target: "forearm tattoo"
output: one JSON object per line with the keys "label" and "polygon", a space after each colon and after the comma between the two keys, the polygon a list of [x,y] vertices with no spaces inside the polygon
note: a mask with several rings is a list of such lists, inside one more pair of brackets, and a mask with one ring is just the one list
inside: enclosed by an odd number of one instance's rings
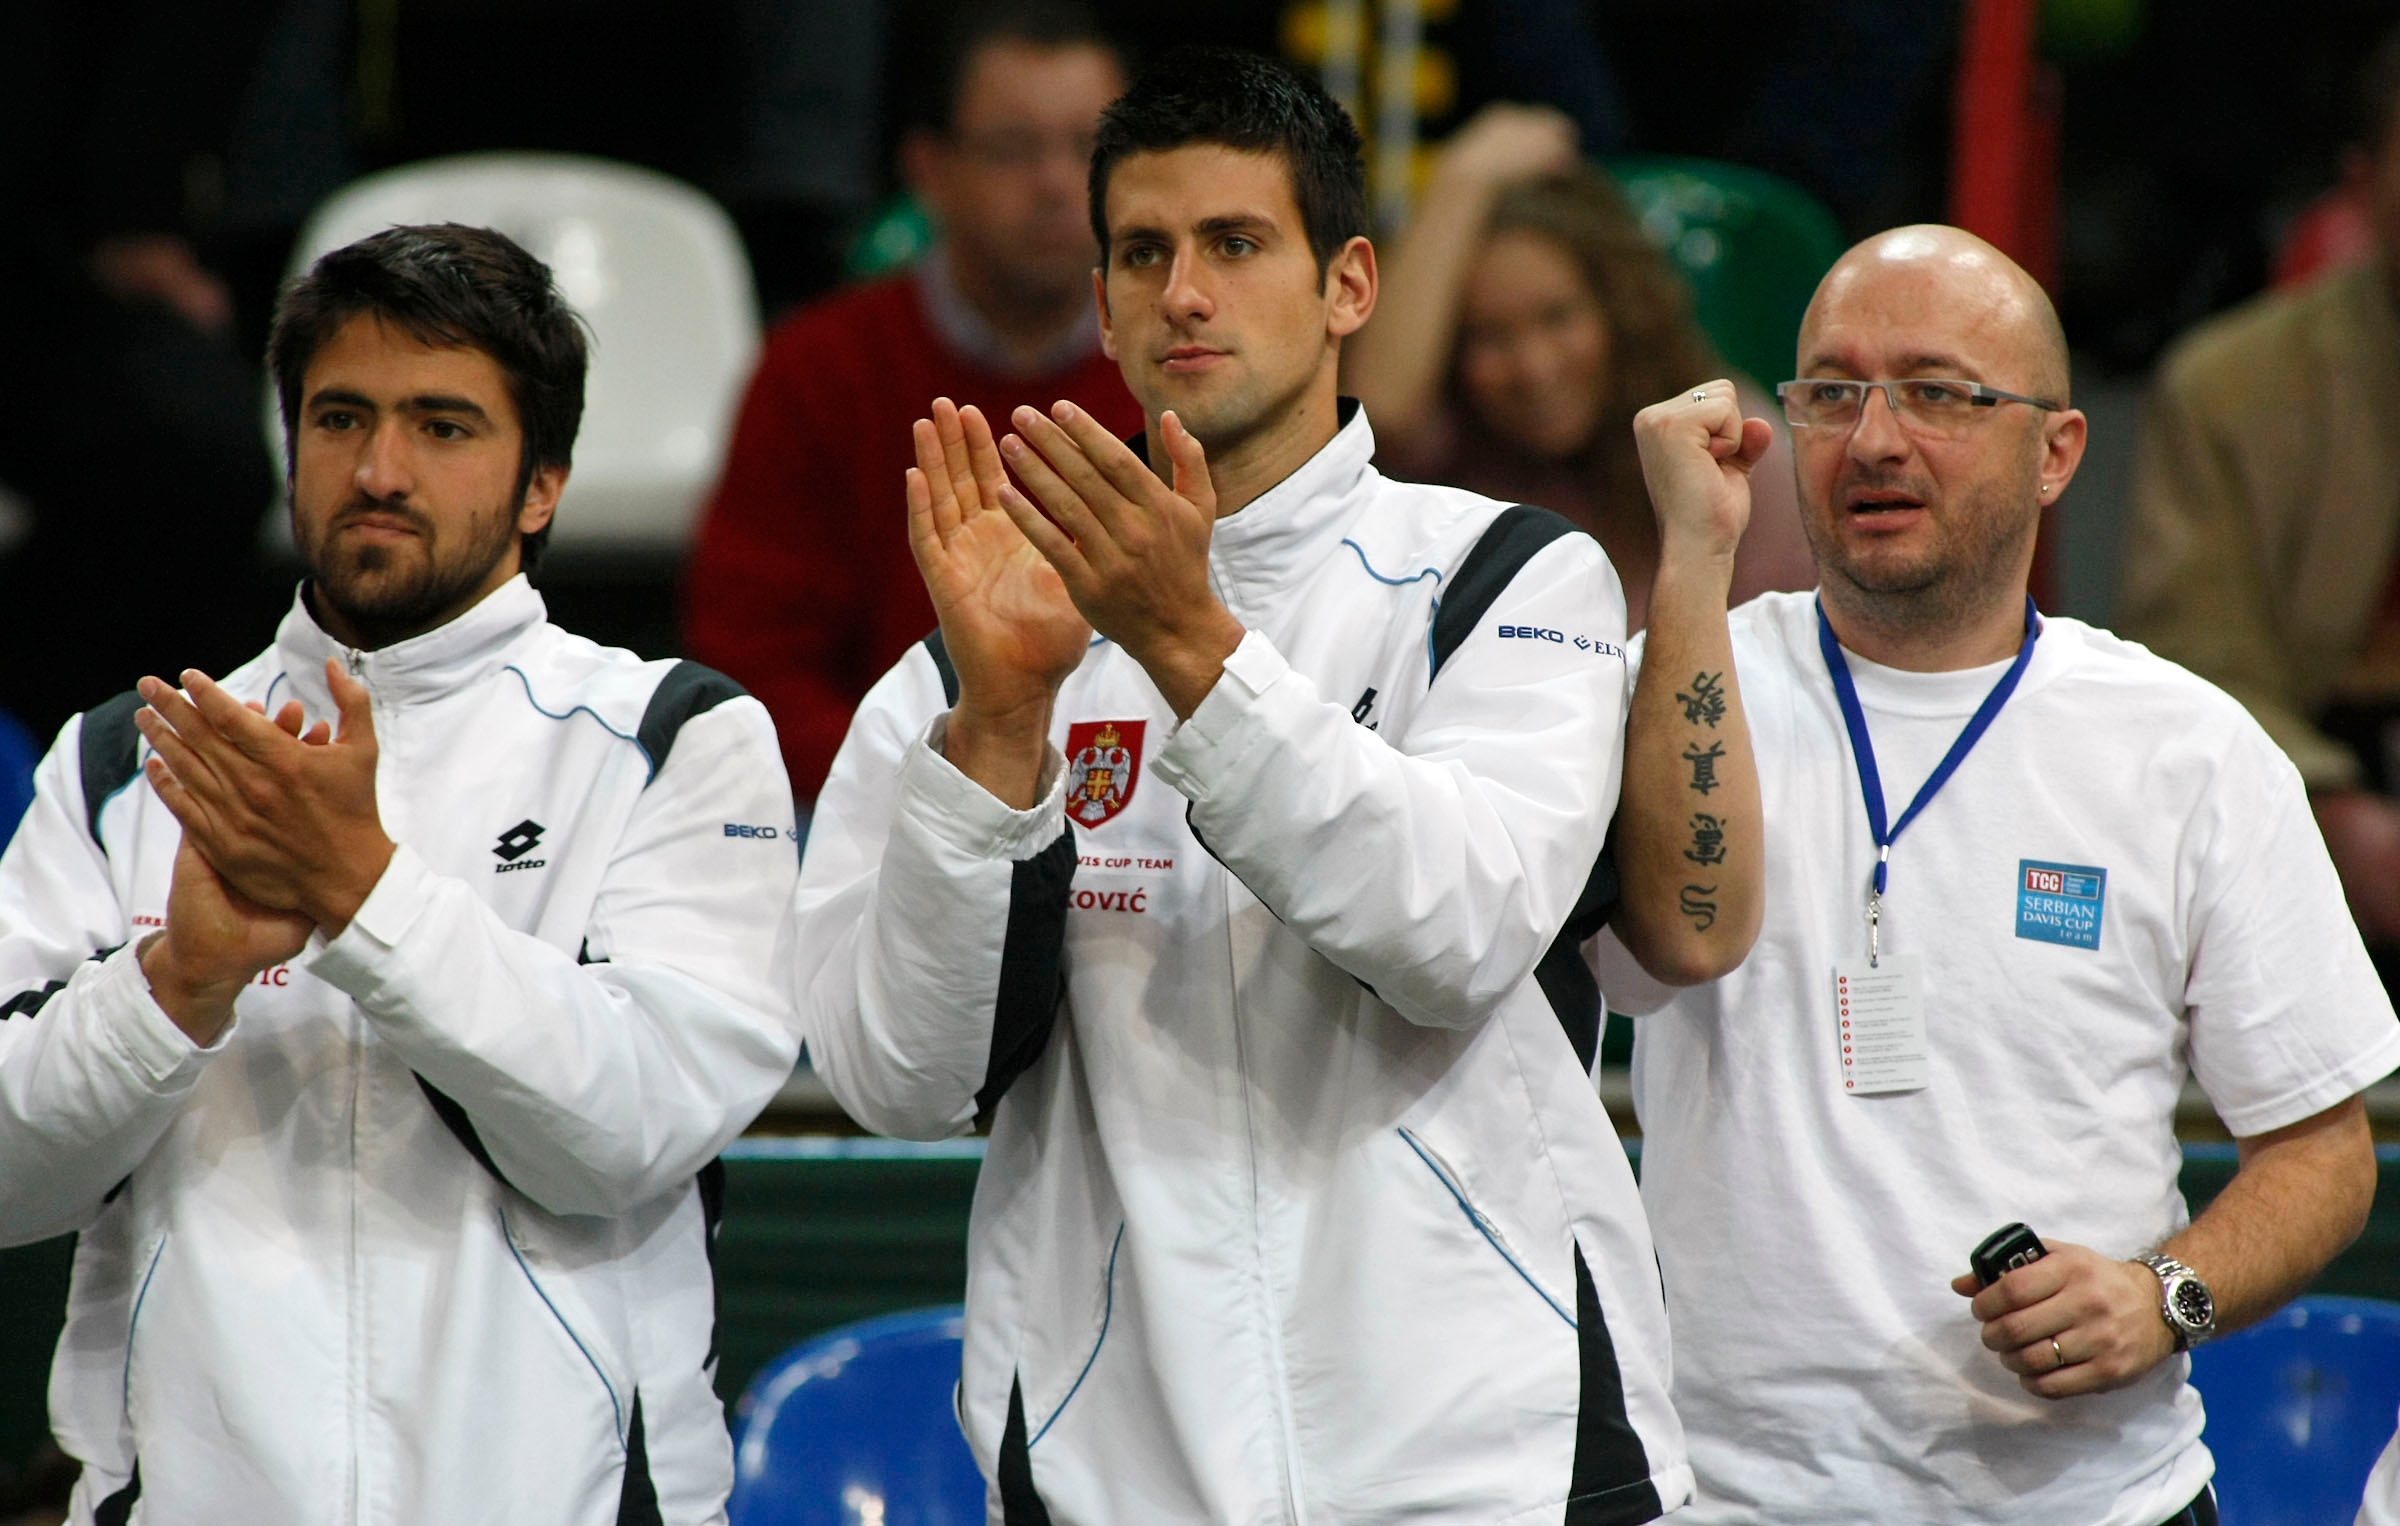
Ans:
{"label": "forearm tattoo", "polygon": [[1718,817],[1705,813],[1696,813],[1691,817],[1692,846],[1684,851],[1684,856],[1694,863],[1706,865],[1720,864],[1725,861],[1724,832]]}
{"label": "forearm tattoo", "polygon": [[1716,776],[1716,764],[1724,752],[1723,742],[1717,741],[1703,751],[1696,743],[1687,745],[1682,754],[1692,767],[1691,789],[1705,796],[1713,791],[1720,783]]}
{"label": "forearm tattoo", "polygon": [[1674,698],[1682,705],[1687,723],[1704,723],[1713,730],[1726,714],[1726,704],[1720,681],[1722,675],[1702,672],[1695,675],[1690,692],[1679,691]]}
{"label": "forearm tattoo", "polygon": [[1681,889],[1681,911],[1695,922],[1695,931],[1706,932],[1716,920],[1716,902],[1711,898],[1716,892],[1716,885],[1686,884]]}
{"label": "forearm tattoo", "polygon": [[[1688,688],[1675,693],[1687,724],[1716,729],[1729,710],[1722,682],[1723,672],[1697,671]],[[1726,864],[1728,854],[1724,821],[1714,813],[1696,812],[1689,818],[1689,845],[1683,849],[1683,857],[1694,865],[1719,866]],[[1686,744],[1681,754],[1690,766],[1689,790],[1706,797],[1718,787],[1717,764],[1726,751],[1722,739],[1708,739],[1705,748],[1697,737]],[[1717,919],[1716,884],[1687,883],[1681,887],[1680,912],[1692,921],[1696,932],[1707,932]]]}

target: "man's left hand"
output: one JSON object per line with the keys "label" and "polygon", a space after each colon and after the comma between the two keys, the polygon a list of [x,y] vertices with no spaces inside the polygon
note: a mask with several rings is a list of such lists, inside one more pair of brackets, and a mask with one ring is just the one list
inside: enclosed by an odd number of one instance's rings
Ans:
{"label": "man's left hand", "polygon": [[2157,1275],[2139,1263],[2114,1260],[2079,1244],[2050,1242],[2048,1254],[1979,1291],[1972,1274],[1953,1279],[1953,1291],[1972,1298],[1971,1310],[1982,1325],[1981,1340],[2029,1393],[2049,1399],[2109,1391],[2134,1382],[2175,1352],[2175,1339],[2162,1314],[2162,1293]]}
{"label": "man's left hand", "polygon": [[330,939],[342,932],[386,869],[396,846],[381,827],[375,792],[377,750],[368,691],[329,660],[326,671],[341,723],[330,742],[294,735],[193,669],[183,673],[183,692],[152,676],[137,685],[149,708],[137,714],[137,724],[157,753],[167,777],[157,781],[158,793],[202,855],[233,889],[264,906],[301,911]]}
{"label": "man's left hand", "polygon": [[1172,488],[1085,412],[1062,400],[1048,417],[1029,407],[1011,414],[1016,431],[1001,442],[1003,456],[1042,507],[1011,486],[1000,490],[1001,503],[1028,539],[1055,568],[1089,624],[1141,663],[1179,718],[1187,718],[1210,691],[1245,631],[1209,586],[1208,553],[1217,502],[1202,448],[1171,411],[1161,416],[1160,435],[1174,470]]}

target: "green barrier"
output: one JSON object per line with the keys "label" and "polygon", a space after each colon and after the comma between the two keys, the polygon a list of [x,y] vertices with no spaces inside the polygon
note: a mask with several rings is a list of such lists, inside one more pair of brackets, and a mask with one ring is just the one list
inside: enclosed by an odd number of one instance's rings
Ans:
{"label": "green barrier", "polygon": [[[716,1254],[721,1301],[719,1391],[730,1406],[754,1372],[788,1346],[833,1326],[883,1312],[960,1300],[964,1291],[967,1211],[981,1157],[979,1141],[923,1146],[879,1140],[742,1140],[729,1152],[726,1215]],[[0,1253],[0,1460],[29,1458],[46,1434],[44,1392],[51,1353],[62,1319],[72,1240],[61,1238]],[[2310,1290],[2400,1300],[2400,1146],[2382,1145],[2377,1199],[2368,1229]],[[2231,1144],[2187,1144],[2181,1186],[2196,1212],[2221,1189],[2237,1164]]]}

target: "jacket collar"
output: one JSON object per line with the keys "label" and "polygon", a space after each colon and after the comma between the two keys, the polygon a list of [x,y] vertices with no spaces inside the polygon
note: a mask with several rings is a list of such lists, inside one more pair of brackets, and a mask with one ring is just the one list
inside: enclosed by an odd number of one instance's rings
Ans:
{"label": "jacket collar", "polygon": [[1217,521],[1212,534],[1210,561],[1219,592],[1235,615],[1246,623],[1267,612],[1274,600],[1312,578],[1367,506],[1364,488],[1373,475],[1374,438],[1363,408],[1353,399],[1343,398],[1337,434],[1288,477],[1235,514]]}
{"label": "jacket collar", "polygon": [[301,594],[279,627],[275,647],[276,660],[291,687],[312,714],[332,714],[333,706],[324,675],[324,662],[332,657],[369,686],[380,706],[406,705],[439,699],[499,672],[520,636],[546,619],[545,602],[521,573],[467,611],[438,628],[383,648],[364,652],[343,645],[320,627]]}

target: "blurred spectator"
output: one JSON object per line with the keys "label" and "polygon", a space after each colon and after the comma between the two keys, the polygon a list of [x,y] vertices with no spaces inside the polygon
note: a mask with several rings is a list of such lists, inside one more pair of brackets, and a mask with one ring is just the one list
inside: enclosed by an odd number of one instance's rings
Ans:
{"label": "blurred spectator", "polygon": [[2299,767],[2357,920],[2389,984],[2400,969],[2400,647],[2400,343],[2400,29],[2372,51],[2359,79],[2345,177],[2368,206],[2376,252],[2296,289],[2269,293],[2194,330],[2167,355],[2146,415],[2122,570],[2119,621],[2124,630],[2241,698]]}
{"label": "blurred spectator", "polygon": [[260,379],[232,342],[233,302],[202,258],[194,231],[207,202],[208,170],[269,17],[264,2],[195,8],[159,0],[111,5],[25,0],[10,7],[0,62],[0,268],[0,371],[17,379],[10,406],[0,412],[0,484],[28,518],[0,552],[0,599],[20,640],[20,659],[0,673],[0,703],[45,737],[91,694],[123,688],[142,672],[236,661],[262,589],[254,533],[274,490],[274,469],[260,433]]}
{"label": "blurred spectator", "polygon": [[686,588],[685,631],[689,653],[743,682],[775,715],[795,793],[812,799],[866,689],[936,622],[906,542],[902,482],[913,457],[909,425],[940,395],[1003,418],[1013,406],[1070,397],[1120,435],[1140,430],[1142,417],[1099,343],[1084,184],[1095,122],[1123,86],[1121,60],[1085,9],[1053,0],[966,11],[952,26],[928,103],[902,144],[903,173],[940,233],[932,251],[902,275],[829,296],[773,330],[742,408],[722,479],[700,529]]}
{"label": "blurred spectator", "polygon": [[[1479,113],[1442,152],[1414,220],[1388,261],[1376,316],[1352,343],[1344,378],[1376,423],[1382,464],[1397,475],[1447,483],[1561,512],[1598,538],[1624,582],[1631,628],[1642,626],[1659,542],[1630,427],[1638,409],[1727,372],[1693,319],[1689,293],[1666,257],[1650,243],[1613,183],[1579,161],[1574,124],[1550,109],[1498,104]],[[1757,501],[1736,568],[1736,602],[1770,589],[1814,587],[1815,577],[1798,521],[1794,484],[1780,408],[1749,379],[1737,377],[1745,412],[1774,422],[1777,441],[1752,477]]]}

